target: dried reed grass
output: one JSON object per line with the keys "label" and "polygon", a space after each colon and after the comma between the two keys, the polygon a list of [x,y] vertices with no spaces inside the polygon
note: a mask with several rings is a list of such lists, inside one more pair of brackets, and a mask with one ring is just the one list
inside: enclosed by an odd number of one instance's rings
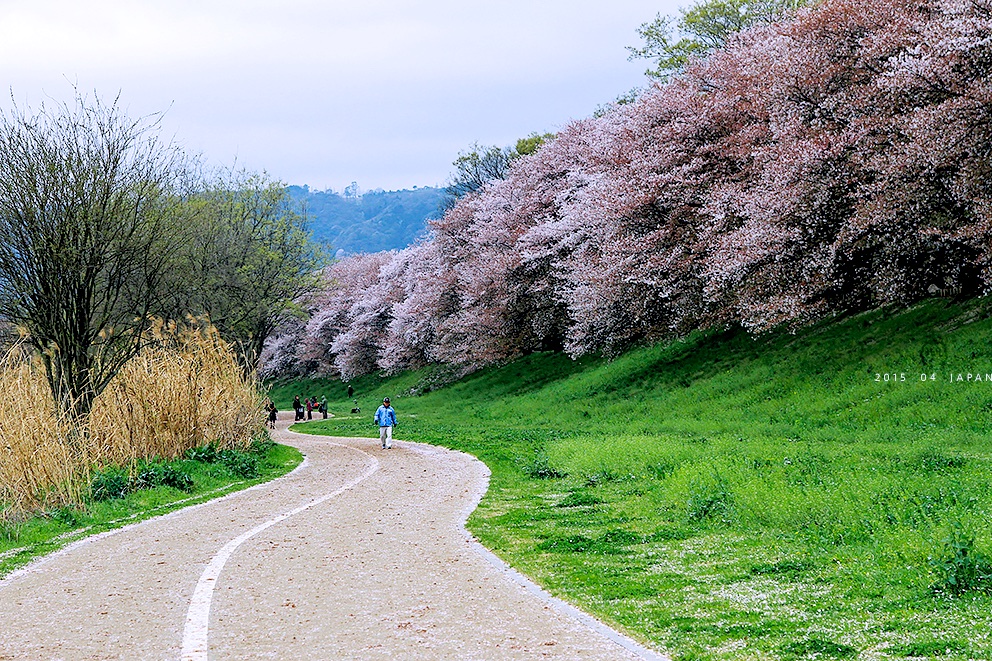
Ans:
{"label": "dried reed grass", "polygon": [[43,369],[38,361],[27,358],[16,346],[0,360],[0,478],[0,518],[7,518],[35,509],[60,506],[79,501],[85,483],[80,471],[90,462],[87,447],[79,440],[86,437],[85,430],[79,430],[69,418],[56,409]]}
{"label": "dried reed grass", "polygon": [[157,343],[128,363],[95,402],[90,424],[91,435],[98,448],[99,463],[123,465],[148,457],[174,458],[182,455],[186,450],[211,442],[223,447],[246,448],[264,424],[263,399],[253,380],[244,374],[233,352],[212,327],[194,326],[179,330],[174,326],[157,328]]}
{"label": "dried reed grass", "polygon": [[245,375],[232,349],[209,327],[195,322],[183,327],[159,324],[153,332],[153,344],[129,362],[96,400],[83,429],[56,409],[40,363],[16,348],[0,361],[0,396],[8,405],[0,407],[0,509],[0,518],[11,518],[30,511],[79,503],[94,468],[107,465],[134,466],[141,459],[180,457],[189,449],[213,442],[217,447],[245,449],[264,426],[263,398],[252,378]]}

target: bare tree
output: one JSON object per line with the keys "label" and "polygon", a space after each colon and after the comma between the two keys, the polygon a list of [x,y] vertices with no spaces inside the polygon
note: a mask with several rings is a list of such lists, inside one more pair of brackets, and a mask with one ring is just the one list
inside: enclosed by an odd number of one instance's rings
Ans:
{"label": "bare tree", "polygon": [[514,161],[520,157],[532,154],[543,144],[553,139],[556,135],[549,133],[532,133],[528,137],[519,139],[514,146],[498,147],[473,144],[469,150],[461,152],[453,163],[455,170],[444,190],[445,196],[441,206],[441,212],[446,211],[454,206],[460,198],[480,190],[489,182],[506,178]]}
{"label": "bare tree", "polygon": [[156,118],[129,120],[115,101],[109,105],[77,95],[74,102],[32,112],[18,107],[0,115],[0,317],[28,331],[28,341],[41,354],[55,401],[65,411],[78,416],[87,415],[95,398],[129,358],[139,351],[153,315],[167,313],[164,285],[188,225],[180,216],[189,206],[176,203],[183,194],[183,154],[159,140]]}
{"label": "bare tree", "polygon": [[444,191],[451,197],[456,199],[480,189],[489,181],[504,179],[516,154],[511,147],[500,148],[495,146],[486,147],[474,144],[470,150],[460,153],[458,157],[453,163],[457,171]]}

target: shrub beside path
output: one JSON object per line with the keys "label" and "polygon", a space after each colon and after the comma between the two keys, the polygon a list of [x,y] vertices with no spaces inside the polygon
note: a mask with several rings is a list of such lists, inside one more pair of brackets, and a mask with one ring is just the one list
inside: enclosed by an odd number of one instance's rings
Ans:
{"label": "shrub beside path", "polygon": [[292,433],[284,419],[274,437],[301,449],[308,457],[302,466],[283,478],[210,502],[84,540],[8,576],[0,585],[0,659],[232,659],[255,658],[296,659],[615,659],[662,658],[548,597],[483,552],[464,531],[463,522],[486,488],[489,471],[469,455],[397,441],[391,451],[380,450],[378,440],[318,437]]}

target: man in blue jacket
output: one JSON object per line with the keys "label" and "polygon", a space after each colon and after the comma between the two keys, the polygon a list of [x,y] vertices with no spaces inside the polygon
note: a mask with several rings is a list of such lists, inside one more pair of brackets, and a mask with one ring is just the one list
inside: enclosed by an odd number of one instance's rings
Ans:
{"label": "man in blue jacket", "polygon": [[391,407],[389,396],[383,399],[383,404],[376,410],[374,418],[380,429],[380,438],[383,448],[387,449],[391,448],[392,436],[392,430],[396,423],[396,417],[394,409]]}

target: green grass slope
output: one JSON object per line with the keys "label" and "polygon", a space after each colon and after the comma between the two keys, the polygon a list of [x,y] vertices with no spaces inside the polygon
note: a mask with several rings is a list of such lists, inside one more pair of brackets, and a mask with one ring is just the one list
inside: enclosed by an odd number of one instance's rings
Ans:
{"label": "green grass slope", "polygon": [[443,445],[475,454],[493,470],[490,490],[468,525],[484,544],[550,590],[681,659],[992,658],[992,564],[982,552],[992,552],[992,318],[992,301],[958,305],[933,300],[906,311],[881,310],[809,328],[797,334],[777,333],[756,338],[740,332],[699,334],[677,343],[634,350],[613,361],[539,354],[438,387],[445,373],[435,368],[384,379],[366,378],[353,383],[363,413],[353,416],[342,383],[302,382],[278,385],[271,390],[277,404],[287,409],[294,394],[327,394],[336,418],[306,424],[305,432],[375,436],[370,417],[383,395],[391,395],[399,416],[397,438]]}

